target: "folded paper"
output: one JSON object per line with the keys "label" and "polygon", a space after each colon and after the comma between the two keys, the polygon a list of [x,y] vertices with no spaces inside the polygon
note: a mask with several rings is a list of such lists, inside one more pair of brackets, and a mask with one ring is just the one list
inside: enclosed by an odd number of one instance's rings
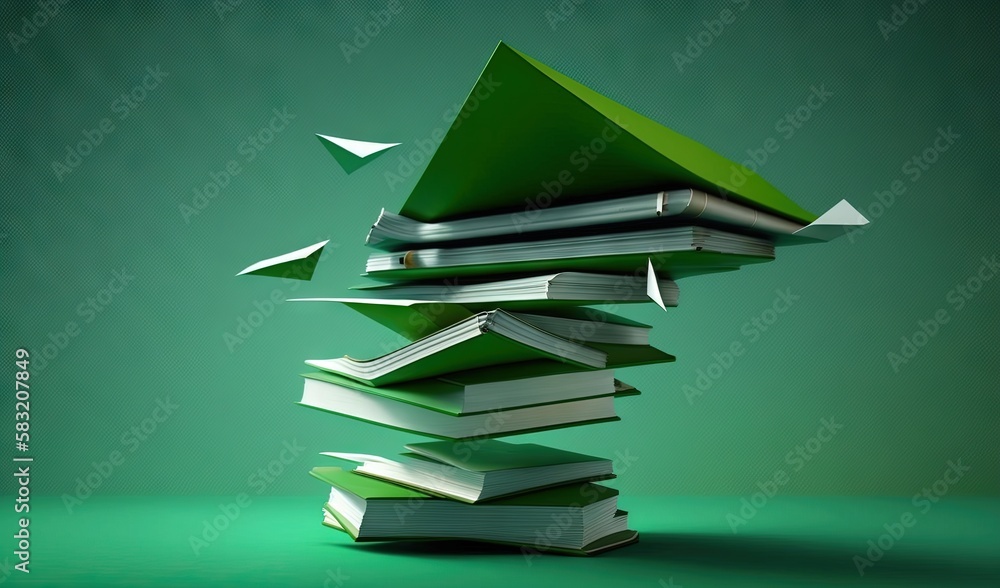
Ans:
{"label": "folded paper", "polygon": [[326,240],[295,251],[260,261],[249,266],[236,275],[259,275],[303,280],[307,281],[311,279],[324,247],[330,240]]}
{"label": "folded paper", "polygon": [[317,134],[318,138],[331,155],[335,158],[344,170],[349,174],[370,162],[390,148],[400,145],[400,143],[383,143],[357,140]]}

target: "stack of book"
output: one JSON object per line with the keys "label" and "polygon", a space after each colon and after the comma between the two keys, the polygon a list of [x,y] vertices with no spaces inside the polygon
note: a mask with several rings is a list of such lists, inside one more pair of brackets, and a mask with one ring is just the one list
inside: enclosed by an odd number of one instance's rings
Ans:
{"label": "stack of book", "polygon": [[[352,470],[319,466],[310,473],[331,487],[323,522],[357,540],[459,539],[513,544],[529,550],[591,555],[638,540],[617,502],[618,491],[595,482],[615,477],[610,460],[537,445],[499,441],[499,437],[617,420],[615,399],[639,394],[635,388],[615,378],[617,368],[667,363],[675,358],[649,344],[650,327],[595,306],[651,302],[664,308],[678,305],[677,279],[773,260],[776,246],[827,241],[867,221],[844,200],[817,218],[749,170],[591,90],[501,43],[398,215],[382,210],[365,242],[378,251],[369,256],[365,275],[381,283],[360,288],[356,297],[299,299],[342,304],[397,332],[410,343],[377,358],[362,360],[345,357],[309,360],[301,405],[440,440],[408,444],[404,453],[392,457],[336,452],[325,455],[359,465]],[[272,266],[316,256],[315,246],[247,268],[266,275],[279,275]]]}
{"label": "stack of book", "polygon": [[[345,303],[417,340],[378,358],[362,361],[347,357],[306,361],[316,372],[306,373],[301,405],[441,440],[406,445],[407,452],[395,457],[335,452],[324,455],[362,464],[351,472],[335,467],[316,467],[311,474],[332,487],[324,512],[324,523],[358,540],[423,539],[461,539],[515,544],[532,551],[591,554],[635,541],[638,533],[628,529],[628,514],[618,509],[616,490],[592,482],[613,478],[612,461],[539,445],[507,443],[495,438],[523,433],[618,420],[614,399],[640,393],[614,377],[615,367],[673,361],[673,357],[649,345],[649,326],[607,313],[594,313],[591,319],[577,304],[629,299],[628,288],[610,298],[583,298],[610,283],[607,275],[565,272],[559,274],[486,283],[455,287],[464,304],[436,299],[344,299]],[[506,300],[474,290],[518,293],[513,306],[537,302],[545,309],[528,311],[504,309]],[[419,338],[407,317],[426,318],[430,334]],[[666,279],[662,285],[667,303],[676,304],[676,287]],[[438,313],[412,310],[424,306],[444,309]],[[574,306],[549,305],[555,301]],[[413,288],[433,288],[425,283]],[[484,305],[493,310],[474,310]]]}

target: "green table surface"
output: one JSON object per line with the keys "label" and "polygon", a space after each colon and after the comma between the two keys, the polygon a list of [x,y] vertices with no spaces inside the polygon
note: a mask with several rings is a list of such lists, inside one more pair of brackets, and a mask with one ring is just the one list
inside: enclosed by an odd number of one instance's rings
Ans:
{"label": "green table surface", "polygon": [[[641,532],[640,543],[592,558],[544,555],[528,559],[515,548],[460,542],[352,543],[347,536],[321,525],[322,491],[316,496],[254,497],[218,535],[195,553],[190,538],[202,536],[206,522],[221,514],[220,504],[234,502],[234,496],[92,496],[69,512],[59,497],[32,497],[30,514],[31,554],[29,575],[13,570],[18,558],[8,549],[0,573],[0,582],[15,586],[401,586],[551,586],[598,585],[664,587],[741,586],[1000,586],[1000,500],[947,497],[923,511],[906,498],[774,496],[733,533],[726,515],[739,513],[742,497],[621,496],[620,506],[630,512],[631,527]],[[876,541],[908,511],[914,522],[861,577],[853,556],[865,556],[869,540]],[[16,532],[16,517],[10,509],[6,528]]]}

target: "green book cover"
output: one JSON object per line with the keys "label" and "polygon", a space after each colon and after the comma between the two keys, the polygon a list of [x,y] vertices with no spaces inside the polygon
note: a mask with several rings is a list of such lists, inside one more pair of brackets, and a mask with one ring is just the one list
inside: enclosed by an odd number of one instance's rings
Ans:
{"label": "green book cover", "polygon": [[[468,386],[495,382],[572,373],[591,370],[560,362],[540,360],[519,363],[514,366],[506,365],[492,366],[471,370],[462,370],[439,376],[438,379],[464,386]],[[624,367],[618,363],[609,363],[605,369]],[[606,353],[608,349],[603,349]]]}
{"label": "green book cover", "polygon": [[342,304],[411,340],[416,340],[467,318],[482,310],[493,310],[488,308],[475,309],[467,305],[440,302],[404,301],[388,301],[381,303],[377,300],[351,300]]}
{"label": "green book cover", "polygon": [[[696,142],[592,90],[501,42],[497,47],[463,106],[475,116],[456,118],[401,209],[403,215],[428,223],[504,210],[525,210],[525,199],[538,195],[536,206],[595,199],[610,194],[654,192],[674,186],[686,186],[732,198],[743,203],[806,224],[816,219],[757,174],[735,175],[740,166]],[[542,187],[559,182],[557,197]],[[561,175],[571,174],[573,182],[560,181]],[[595,146],[586,152],[581,146]]]}
{"label": "green book cover", "polygon": [[457,416],[461,415],[463,406],[462,397],[464,386],[439,379],[433,378],[380,386],[373,386],[342,376],[328,372],[319,371],[300,374],[305,378],[326,382],[374,395],[436,411]]}
{"label": "green book cover", "polygon": [[[382,386],[373,386],[348,378],[327,372],[309,372],[301,375],[305,378],[330,383],[395,401],[409,404],[430,410],[458,417],[496,412],[492,410],[463,412],[462,396],[463,386],[443,379],[427,379]],[[640,391],[629,385],[616,381],[615,389],[604,394],[587,397],[592,398],[599,396],[613,395],[617,398],[640,395]],[[521,405],[510,408],[515,409],[577,401],[579,397],[570,399]],[[506,369],[510,372],[511,368],[507,365]]]}
{"label": "green book cover", "polygon": [[321,466],[310,469],[310,475],[330,485],[346,491],[365,500],[373,500],[396,499],[400,500],[425,499],[431,499],[432,497],[422,492],[394,484],[375,478],[360,475],[338,467]]}
{"label": "green book cover", "polygon": [[[460,440],[481,439],[489,437],[498,437],[520,435],[566,428],[621,421],[621,418],[617,416],[605,418],[600,418],[521,429],[515,431],[494,433],[478,431],[474,434],[467,436],[458,436],[450,437],[439,434],[391,425],[376,421],[346,414],[318,409],[362,422],[416,435],[449,441]],[[304,405],[300,404],[309,408],[317,408],[308,405]]]}
{"label": "green book cover", "polygon": [[[391,500],[404,501],[408,508],[416,508],[420,500],[453,502],[457,506],[456,517],[467,508],[477,508],[476,504],[470,505],[428,495],[424,493],[335,467],[315,467],[309,473],[321,481],[366,500]],[[503,498],[487,503],[492,507],[505,505],[513,507],[553,507],[580,508],[604,499],[617,496],[618,490],[590,483],[576,483],[507,498]],[[553,553],[582,556],[593,555],[638,541],[638,532],[627,530],[608,535],[578,549],[562,547],[542,547],[534,541],[527,543],[480,539],[470,539],[474,541],[521,547],[523,553]],[[323,523],[329,527],[346,533],[355,541],[404,540],[463,540],[463,537],[443,538],[430,538],[418,536],[385,538],[375,537],[359,538],[359,529],[328,503],[323,508],[336,523]],[[625,511],[617,510],[614,518],[628,516]],[[543,521],[543,527],[551,521]]]}
{"label": "green book cover", "polygon": [[635,345],[600,343],[589,343],[588,346],[604,351],[607,355],[607,368],[619,368],[673,362],[677,359],[674,356],[649,345]]}
{"label": "green book cover", "polygon": [[[447,500],[376,478],[359,474],[337,467],[320,466],[312,468],[310,475],[328,484],[365,500]],[[586,482],[581,484],[571,484],[495,500],[487,503],[492,506],[507,506],[542,507],[561,506],[577,508],[589,505],[608,498],[618,496],[618,489]],[[476,506],[449,500],[455,504],[458,512],[465,508],[476,508]]]}
{"label": "green book cover", "polygon": [[[651,328],[649,325],[607,312],[581,308],[577,306],[589,301],[572,301],[573,307],[554,300],[509,302],[497,301],[487,303],[463,304],[436,301],[383,299],[328,298],[315,300],[342,304],[407,338],[414,341],[468,318],[476,313],[497,309],[580,320],[604,322],[610,324]],[[641,302],[650,302],[644,296]]]}
{"label": "green book cover", "polygon": [[510,443],[493,439],[486,439],[475,443],[440,441],[407,444],[406,448],[420,455],[448,465],[468,471],[483,472],[550,466],[565,464],[608,460],[596,457],[532,443]]}
{"label": "green book cover", "polygon": [[[532,557],[542,553],[549,553],[563,555],[584,557],[597,555],[611,550],[638,542],[639,536],[638,532],[631,530],[626,530],[611,534],[596,540],[580,549],[574,549],[550,546],[546,547],[535,543],[521,543],[483,539],[473,540],[477,542],[517,547],[523,555]],[[327,521],[326,516],[322,525],[348,535],[352,540],[361,542],[370,541],[380,541],[380,539],[359,539],[357,529],[329,504],[324,504],[324,511],[333,520]],[[397,538],[393,540],[421,541],[462,541],[462,539],[414,537],[403,539]],[[617,510],[615,518],[629,515],[626,511]]]}
{"label": "green book cover", "polygon": [[[494,331],[487,331],[455,344],[444,347],[417,359],[402,363],[390,371],[374,377],[355,377],[358,381],[374,386],[382,386],[390,384],[434,377],[456,371],[456,368],[467,369],[510,364],[534,360],[549,360],[555,362],[562,362],[583,369],[592,368],[605,369],[605,360],[600,361],[600,365],[590,365],[516,341]],[[308,365],[327,371],[336,371],[340,369],[336,360],[307,360]],[[344,359],[360,364],[364,364],[375,360],[357,360],[348,357]],[[589,347],[597,348],[597,344]]]}

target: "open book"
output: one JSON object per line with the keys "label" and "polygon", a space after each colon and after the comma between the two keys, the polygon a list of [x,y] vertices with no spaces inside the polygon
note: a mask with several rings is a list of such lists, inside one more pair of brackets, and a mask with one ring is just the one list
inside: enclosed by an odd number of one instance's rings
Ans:
{"label": "open book", "polygon": [[[481,307],[482,304],[457,304],[433,300],[419,300],[364,298],[316,298],[312,299],[295,299],[301,302],[325,302],[342,304],[412,340],[416,340],[469,318],[477,313],[468,307]],[[505,312],[526,323],[554,335],[577,342],[648,345],[651,326],[610,313],[594,309],[581,309],[576,307],[560,308],[544,308],[545,315],[534,312]]]}
{"label": "open book", "polygon": [[434,495],[470,503],[476,503],[575,482],[595,481],[614,477],[611,460],[529,443],[517,444],[491,439],[477,440],[470,442],[435,441],[405,445],[411,451],[392,458],[357,453],[327,452],[322,455],[360,463],[355,472],[416,489]]}
{"label": "open book", "polygon": [[608,343],[592,340],[599,332],[602,339],[615,333],[633,333],[645,338],[648,327],[637,322],[634,326],[607,322],[597,327],[591,321],[581,320],[574,326],[571,318],[562,320],[560,328],[577,341],[553,335],[528,321],[534,320],[531,315],[516,315],[499,309],[474,315],[383,356],[368,360],[359,360],[348,357],[329,359],[306,360],[307,365],[374,386],[378,386],[440,376],[447,373],[485,367],[540,360],[564,364],[567,372],[654,364],[675,361],[673,356],[647,344]]}

